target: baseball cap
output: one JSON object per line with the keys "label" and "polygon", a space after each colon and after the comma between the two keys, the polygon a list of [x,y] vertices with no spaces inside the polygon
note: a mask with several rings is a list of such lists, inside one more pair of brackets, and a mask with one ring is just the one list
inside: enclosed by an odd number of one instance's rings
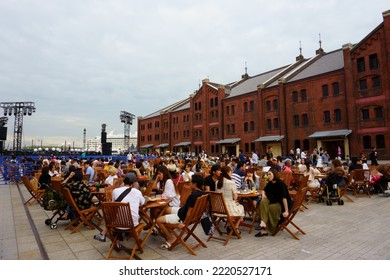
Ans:
{"label": "baseball cap", "polygon": [[125,174],[125,178],[126,178],[131,182],[135,182],[137,181],[137,177],[135,173],[131,172],[129,172]]}

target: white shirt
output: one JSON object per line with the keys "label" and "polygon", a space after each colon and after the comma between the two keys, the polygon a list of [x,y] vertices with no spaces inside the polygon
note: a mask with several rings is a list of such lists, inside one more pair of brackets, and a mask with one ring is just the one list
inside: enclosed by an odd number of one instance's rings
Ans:
{"label": "white shirt", "polygon": [[196,174],[192,171],[189,171],[188,174],[185,170],[184,173],[183,171],[181,175],[183,179],[183,180],[187,182],[192,180],[192,175]]}
{"label": "white shirt", "polygon": [[117,175],[111,176],[113,175],[109,175],[106,179],[105,182],[106,184],[112,186],[114,183],[114,178],[118,178],[118,177]]}
{"label": "white shirt", "polygon": [[[162,196],[166,197],[172,200],[169,204],[169,206],[174,207],[180,207],[180,195],[176,193],[175,187],[173,181],[170,179],[168,179],[165,184],[163,194],[162,192]],[[157,183],[157,188],[160,189],[161,187],[160,182]]]}
{"label": "white shirt", "polygon": [[[145,199],[144,198],[139,190],[135,188],[131,188],[133,189],[120,201],[123,202],[128,202],[130,205],[133,221],[135,227],[139,224],[139,207],[145,203]],[[121,194],[124,191],[128,188],[128,186],[124,186],[122,187],[116,188],[113,190],[112,197],[112,201],[115,201]]]}
{"label": "white shirt", "polygon": [[252,156],[252,164],[256,164],[257,166],[258,162],[258,155],[255,153],[253,153]]}

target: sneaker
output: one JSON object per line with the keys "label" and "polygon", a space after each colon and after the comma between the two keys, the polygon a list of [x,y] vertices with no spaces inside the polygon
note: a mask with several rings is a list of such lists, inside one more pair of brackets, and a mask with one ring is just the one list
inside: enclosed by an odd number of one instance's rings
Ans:
{"label": "sneaker", "polygon": [[106,242],[106,235],[100,233],[95,235],[94,234],[94,239],[97,240],[101,241],[102,242]]}

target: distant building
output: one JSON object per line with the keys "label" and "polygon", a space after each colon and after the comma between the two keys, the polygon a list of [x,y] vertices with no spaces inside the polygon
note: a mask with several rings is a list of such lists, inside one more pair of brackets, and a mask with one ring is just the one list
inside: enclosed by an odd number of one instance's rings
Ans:
{"label": "distant building", "polygon": [[138,117],[138,149],[146,152],[163,151],[205,153],[216,156],[226,153],[238,156],[240,148],[247,154],[254,150],[262,154],[271,146],[274,156],[289,154],[290,149],[299,148],[309,154],[317,147],[321,147],[328,152],[331,158],[335,158],[341,149],[341,156],[359,156],[362,152],[369,154],[371,147],[375,146],[381,159],[390,159],[390,15],[390,10],[382,13],[383,21],[357,44],[344,44],[341,49],[325,52],[320,46],[312,58],[304,58],[300,53],[293,63],[252,76],[245,73],[238,81],[228,84],[220,84],[204,79],[199,89],[185,99],[143,117]]}
{"label": "distant building", "polygon": [[[111,131],[111,132],[107,134],[107,143],[112,143],[112,152],[117,152],[119,153],[126,150],[125,146],[125,142],[124,135],[119,135],[115,134],[114,135],[115,131]],[[100,152],[102,151],[101,144],[101,137],[96,136],[96,137],[92,139],[88,139],[87,142],[86,147],[87,145],[87,151]],[[130,149],[136,149],[137,147],[137,131],[134,135],[130,134]]]}

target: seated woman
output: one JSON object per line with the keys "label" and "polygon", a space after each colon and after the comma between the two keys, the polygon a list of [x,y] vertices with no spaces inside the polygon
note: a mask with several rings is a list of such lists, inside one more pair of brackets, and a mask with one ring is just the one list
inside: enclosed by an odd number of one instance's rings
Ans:
{"label": "seated woman", "polygon": [[243,205],[239,204],[237,200],[238,196],[237,189],[235,182],[231,179],[232,169],[228,166],[223,166],[221,169],[221,174],[219,179],[217,183],[217,187],[216,192],[220,192],[223,193],[224,200],[228,209],[230,216],[241,217],[234,226],[237,229],[245,214]]}
{"label": "seated woman", "polygon": [[[176,187],[173,182],[169,171],[166,166],[160,166],[158,169],[156,179],[157,183],[156,186],[158,191],[162,189],[162,199],[169,199],[172,201],[169,203],[168,212],[171,207],[180,207],[180,195]],[[155,220],[160,213],[161,209],[156,207],[151,209],[150,216],[152,220]],[[150,229],[151,225],[150,223],[144,227],[144,231]]]}
{"label": "seated woman", "polygon": [[260,202],[260,216],[261,220],[260,227],[261,228],[260,232],[255,235],[257,237],[267,236],[269,233],[273,234],[276,230],[280,216],[286,218],[289,213],[289,207],[292,203],[286,184],[279,178],[279,172],[275,169],[271,168],[267,174],[268,178],[268,182],[262,193],[262,198]]}
{"label": "seated woman", "polygon": [[50,188],[51,182],[51,177],[49,173],[50,169],[49,170],[49,166],[44,166],[46,167],[42,167],[41,172],[41,174],[38,181],[40,185],[40,189],[45,189]]}
{"label": "seated woman", "polygon": [[[83,182],[83,174],[81,170],[72,166],[71,166],[69,170],[69,174],[62,183],[62,187],[68,187],[74,200],[79,209],[82,210],[87,209],[91,207],[93,203],[91,192],[97,191],[95,187],[91,187]],[[62,219],[68,219],[68,216],[71,212],[69,205]]]}
{"label": "seated woman", "polygon": [[299,171],[305,175],[305,176],[309,175],[309,176],[307,184],[310,193],[312,194],[319,190],[320,184],[319,180],[315,178],[316,175],[320,175],[321,173],[319,170],[311,166],[311,162],[309,159],[305,159],[305,164],[301,166]]}
{"label": "seated woman", "polygon": [[53,161],[52,160],[49,164],[49,174],[51,177],[58,176],[59,176],[59,172],[56,169],[56,163]]}
{"label": "seated woman", "polygon": [[114,179],[117,178],[118,178],[117,171],[117,169],[113,166],[112,166],[107,170],[108,172],[108,177],[105,179],[104,184],[107,186],[113,186],[114,184]]}
{"label": "seated woman", "polygon": [[182,180],[187,182],[191,181],[192,175],[196,174],[192,171],[192,167],[191,163],[187,163],[185,166],[185,168],[181,175],[182,176]]}
{"label": "seated woman", "polygon": [[158,218],[156,222],[161,230],[165,233],[167,241],[160,246],[161,249],[170,249],[171,245],[175,240],[174,236],[171,233],[166,227],[165,224],[179,224],[184,222],[186,218],[189,208],[195,207],[194,206],[197,198],[203,195],[202,189],[203,183],[203,176],[196,174],[192,176],[191,187],[192,191],[186,201],[184,206],[180,207],[172,207],[168,208],[166,212],[167,214]]}
{"label": "seated woman", "polygon": [[[250,190],[259,190],[260,188],[260,180],[259,176],[256,175],[253,169],[248,169],[247,168],[246,173],[243,183],[243,187],[244,185]],[[260,198],[258,197],[255,197],[251,198],[253,204],[256,208],[258,202],[260,201]]]}

